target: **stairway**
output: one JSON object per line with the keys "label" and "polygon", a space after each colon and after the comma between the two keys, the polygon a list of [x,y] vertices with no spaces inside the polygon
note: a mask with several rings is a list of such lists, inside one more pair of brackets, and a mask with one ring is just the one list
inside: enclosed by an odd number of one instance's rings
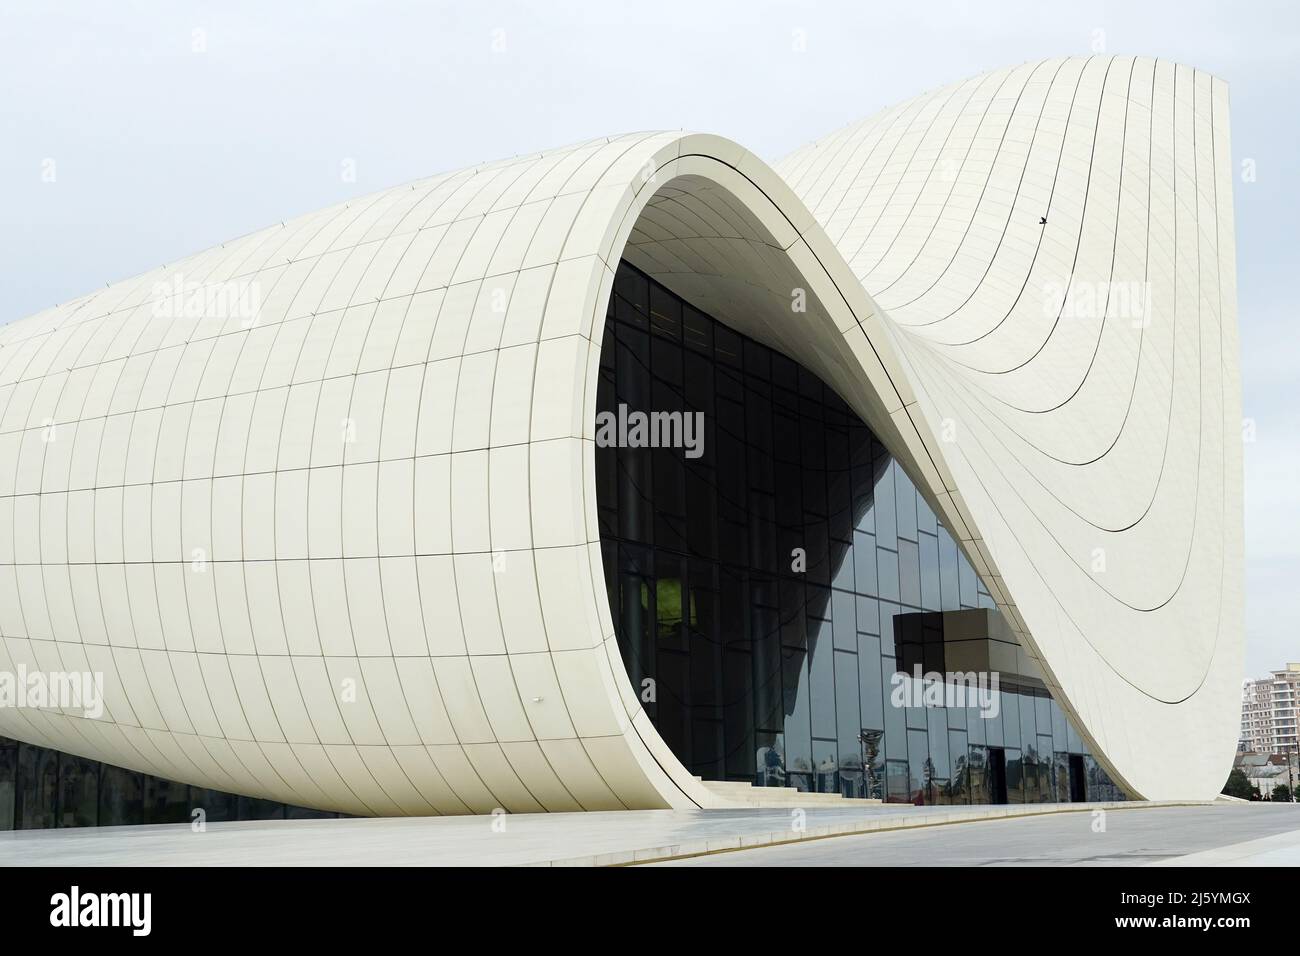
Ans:
{"label": "stairway", "polygon": [[838,793],[801,792],[792,787],[758,787],[746,782],[704,780],[696,777],[706,789],[729,804],[740,807],[830,808],[837,807],[848,808],[878,805],[882,802],[877,799],[847,798]]}

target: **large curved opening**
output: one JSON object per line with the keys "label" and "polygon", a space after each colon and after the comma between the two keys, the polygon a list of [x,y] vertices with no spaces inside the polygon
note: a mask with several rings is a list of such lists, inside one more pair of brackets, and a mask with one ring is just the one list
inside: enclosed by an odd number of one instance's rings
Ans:
{"label": "large curved opening", "polygon": [[[1058,802],[1079,791],[1070,768],[1083,766],[1089,800],[1123,798],[1061,709],[1015,650],[988,591],[915,484],[870,427],[817,374],[772,344],[790,338],[795,322],[775,327],[777,293],[681,268],[671,271],[675,291],[625,260],[618,268],[604,326],[597,396],[596,505],[608,597],[626,675],[658,734],[687,769],[707,781],[733,781],[910,803]],[[981,650],[998,686],[936,707],[925,695],[931,676],[966,671]],[[726,303],[732,321],[724,322],[700,306],[700,299]],[[653,261],[630,242],[627,258]],[[729,299],[726,287],[751,291]],[[699,299],[678,293],[694,287]]]}

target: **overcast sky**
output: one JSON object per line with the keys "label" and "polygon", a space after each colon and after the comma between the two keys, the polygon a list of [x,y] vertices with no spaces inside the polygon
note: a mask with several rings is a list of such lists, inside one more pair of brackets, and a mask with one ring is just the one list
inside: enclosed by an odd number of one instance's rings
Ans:
{"label": "overcast sky", "polygon": [[[1257,440],[1246,447],[1248,673],[1259,674],[1300,658],[1300,506],[1300,324],[1295,317],[1300,158],[1300,6],[1292,2],[1059,3],[827,2],[469,2],[127,2],[0,2],[0,322],[9,321],[293,215],[433,173],[621,131],[683,128],[719,132],[771,161],[834,128],[932,88],[994,68],[1051,55],[1103,52],[1171,58],[1215,73],[1230,82],[1234,160],[1254,159],[1257,181],[1234,186],[1245,414],[1256,421]],[[356,182],[344,182],[339,170],[350,159]],[[55,182],[42,181],[52,159]]]}

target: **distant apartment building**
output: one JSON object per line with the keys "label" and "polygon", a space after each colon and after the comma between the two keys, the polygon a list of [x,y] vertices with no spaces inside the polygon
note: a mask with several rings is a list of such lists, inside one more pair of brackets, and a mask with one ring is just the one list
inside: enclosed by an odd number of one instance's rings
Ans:
{"label": "distant apartment building", "polygon": [[1241,750],[1256,753],[1287,753],[1300,752],[1300,739],[1297,734],[1297,703],[1300,699],[1300,663],[1288,663],[1285,669],[1275,671],[1268,677],[1244,682],[1242,698]]}

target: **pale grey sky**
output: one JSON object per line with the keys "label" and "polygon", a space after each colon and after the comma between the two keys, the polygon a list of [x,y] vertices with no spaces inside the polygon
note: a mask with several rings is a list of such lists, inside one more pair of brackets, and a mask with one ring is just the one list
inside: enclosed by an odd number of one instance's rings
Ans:
{"label": "pale grey sky", "polygon": [[[1245,413],[1257,422],[1257,440],[1246,448],[1248,674],[1259,674],[1300,657],[1300,514],[1296,490],[1300,477],[1300,331],[1293,316],[1300,170],[1300,5],[1288,2],[822,2],[465,2],[185,2],[64,2],[0,0],[0,322],[8,321],[279,220],[409,179],[600,135],[639,129],[688,128],[728,135],[771,161],[826,132],[926,90],[993,68],[1051,55],[1103,52],[1167,57],[1219,74],[1230,82],[1234,160],[1254,159],[1258,179],[1235,186],[1239,296]],[[355,161],[356,182],[341,181],[341,162]],[[45,160],[55,161],[56,182],[42,181]],[[806,53],[793,50],[796,29],[806,37]]]}

